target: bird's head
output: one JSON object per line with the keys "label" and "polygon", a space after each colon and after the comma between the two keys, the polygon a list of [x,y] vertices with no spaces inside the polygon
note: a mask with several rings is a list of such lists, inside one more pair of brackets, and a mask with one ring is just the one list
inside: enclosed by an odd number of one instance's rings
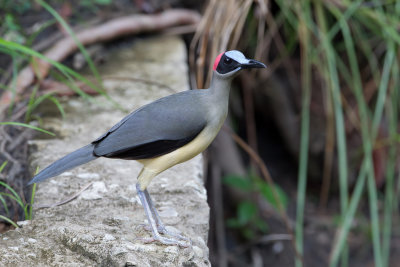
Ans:
{"label": "bird's head", "polygon": [[218,55],[214,63],[213,70],[219,74],[225,77],[234,77],[241,69],[258,68],[266,68],[266,65],[258,61],[252,59],[248,59],[239,51],[235,50],[231,50]]}

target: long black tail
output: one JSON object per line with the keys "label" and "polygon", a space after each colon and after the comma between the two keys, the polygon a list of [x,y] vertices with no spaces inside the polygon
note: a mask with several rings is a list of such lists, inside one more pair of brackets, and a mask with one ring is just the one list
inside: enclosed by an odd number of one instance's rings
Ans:
{"label": "long black tail", "polygon": [[93,153],[94,145],[90,144],[83,147],[71,153],[56,161],[47,167],[35,176],[27,185],[40,182],[44,180],[58,175],[77,166],[84,164],[97,158]]}

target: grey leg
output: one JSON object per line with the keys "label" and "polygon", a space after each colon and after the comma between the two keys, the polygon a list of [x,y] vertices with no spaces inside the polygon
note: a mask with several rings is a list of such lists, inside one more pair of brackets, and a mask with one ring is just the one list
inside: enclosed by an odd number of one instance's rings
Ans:
{"label": "grey leg", "polygon": [[[144,190],[143,192],[140,188],[139,182],[136,186],[137,192],[147,217],[153,234],[153,239],[148,241],[158,241],[163,244],[168,245],[178,245],[184,247],[188,247],[189,245],[185,242],[180,241],[172,238],[168,238],[161,236],[158,230],[157,225],[156,219],[151,207],[150,206]],[[158,213],[157,215],[158,219],[159,221]]]}
{"label": "grey leg", "polygon": [[192,244],[191,240],[177,233],[172,232],[167,230],[165,226],[161,220],[159,215],[148,192],[146,188],[143,192],[144,192],[145,196],[156,223],[158,231],[163,234],[166,235],[180,239],[190,243],[190,245]]}

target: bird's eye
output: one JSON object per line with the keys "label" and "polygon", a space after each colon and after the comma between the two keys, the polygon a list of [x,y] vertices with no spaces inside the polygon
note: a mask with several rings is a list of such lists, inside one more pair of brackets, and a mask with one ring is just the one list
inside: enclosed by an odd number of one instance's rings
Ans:
{"label": "bird's eye", "polygon": [[224,59],[224,63],[229,65],[230,64],[232,63],[232,59],[227,57]]}

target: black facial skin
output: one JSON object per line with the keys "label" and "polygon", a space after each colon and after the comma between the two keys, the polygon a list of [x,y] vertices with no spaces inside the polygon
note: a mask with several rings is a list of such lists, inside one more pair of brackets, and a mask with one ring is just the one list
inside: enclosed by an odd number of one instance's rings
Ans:
{"label": "black facial skin", "polygon": [[234,70],[241,66],[241,64],[234,60],[228,57],[224,54],[221,58],[217,67],[217,72],[221,74],[225,74]]}

